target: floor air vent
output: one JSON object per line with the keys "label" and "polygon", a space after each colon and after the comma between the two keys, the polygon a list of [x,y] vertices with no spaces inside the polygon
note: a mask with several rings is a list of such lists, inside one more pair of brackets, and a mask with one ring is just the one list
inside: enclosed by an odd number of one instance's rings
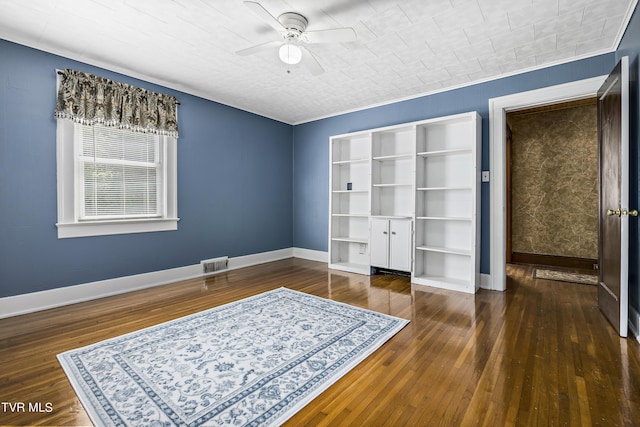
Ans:
{"label": "floor air vent", "polygon": [[228,269],[228,257],[224,256],[226,257],[222,257],[206,260],[201,261],[202,269],[203,273],[206,274],[212,273]]}

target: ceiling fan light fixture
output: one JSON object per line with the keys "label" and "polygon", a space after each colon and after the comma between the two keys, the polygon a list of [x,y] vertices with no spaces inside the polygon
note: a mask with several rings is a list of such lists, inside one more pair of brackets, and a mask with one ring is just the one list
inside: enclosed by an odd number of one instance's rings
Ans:
{"label": "ceiling fan light fixture", "polygon": [[[320,43],[345,43],[357,40],[356,32],[350,27],[337,28],[311,31],[307,31],[308,22],[307,18],[297,12],[285,12],[277,18],[256,1],[244,1],[245,5],[255,14],[281,35],[282,39],[257,45],[235,52],[239,55],[246,56],[278,47],[279,59],[288,66],[300,64],[313,75],[323,74],[324,70],[319,62],[307,48],[307,44]],[[287,67],[287,73],[291,72],[291,67]]]}
{"label": "ceiling fan light fixture", "polygon": [[285,42],[279,49],[279,56],[282,62],[289,65],[294,65],[300,63],[302,56],[302,50],[297,44],[289,42]]}

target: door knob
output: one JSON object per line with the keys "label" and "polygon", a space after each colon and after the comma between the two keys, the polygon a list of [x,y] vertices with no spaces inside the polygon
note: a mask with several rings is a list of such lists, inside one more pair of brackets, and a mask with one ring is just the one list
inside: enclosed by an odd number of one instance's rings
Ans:
{"label": "door knob", "polygon": [[625,215],[637,217],[638,215],[638,210],[616,209],[617,210],[608,209],[606,213],[607,213],[608,216],[620,216],[618,217]]}

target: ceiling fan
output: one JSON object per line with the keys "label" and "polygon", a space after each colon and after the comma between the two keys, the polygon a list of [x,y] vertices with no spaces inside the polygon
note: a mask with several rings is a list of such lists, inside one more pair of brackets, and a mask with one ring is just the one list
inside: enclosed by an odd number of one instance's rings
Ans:
{"label": "ceiling fan", "polygon": [[301,63],[314,75],[322,74],[324,70],[320,64],[307,48],[305,44],[351,42],[357,39],[355,31],[350,27],[313,31],[306,31],[308,21],[303,15],[293,12],[286,12],[276,18],[257,2],[249,1],[244,1],[245,5],[274,29],[281,34],[282,39],[258,45],[235,52],[239,55],[244,56],[264,51],[278,48],[279,56],[282,62],[289,65]]}

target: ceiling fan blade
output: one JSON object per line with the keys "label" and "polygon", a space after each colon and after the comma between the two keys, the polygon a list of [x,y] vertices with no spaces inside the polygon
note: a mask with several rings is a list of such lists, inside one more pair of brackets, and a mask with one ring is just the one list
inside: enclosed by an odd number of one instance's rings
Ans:
{"label": "ceiling fan blade", "polygon": [[302,65],[308,69],[312,75],[318,75],[324,72],[323,68],[317,60],[311,53],[308,49],[303,46],[300,46],[302,53],[302,57],[301,61]]}
{"label": "ceiling fan blade", "polygon": [[237,51],[236,50],[236,54],[242,56],[246,56],[250,55],[264,51],[273,49],[281,45],[283,43],[280,41],[272,41],[262,44],[258,45]]}
{"label": "ceiling fan blade", "polygon": [[308,42],[311,43],[329,43],[350,42],[358,40],[355,30],[349,27],[344,28],[330,29],[326,30],[310,31],[304,33]]}
{"label": "ceiling fan blade", "polygon": [[280,21],[268,12],[263,6],[256,2],[250,1],[244,1],[244,4],[250,9],[259,17],[277,31],[287,31]]}

